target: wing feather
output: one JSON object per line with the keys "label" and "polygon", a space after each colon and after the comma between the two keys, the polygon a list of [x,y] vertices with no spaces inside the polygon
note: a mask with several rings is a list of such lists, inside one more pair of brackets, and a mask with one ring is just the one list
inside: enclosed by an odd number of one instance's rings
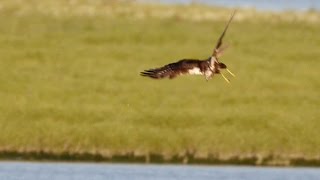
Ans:
{"label": "wing feather", "polygon": [[185,59],[177,62],[168,64],[162,67],[158,68],[151,69],[145,70],[139,74],[142,76],[144,76],[156,79],[160,79],[169,77],[171,79],[183,74],[189,73],[189,70],[199,66],[199,60],[185,60]]}
{"label": "wing feather", "polygon": [[225,35],[230,23],[231,23],[232,20],[236,12],[237,11],[234,11],[231,16],[228,22],[225,27],[225,28],[223,32],[219,38],[217,43],[213,51],[213,52],[212,56],[216,56],[219,50],[219,49],[223,43],[223,38]]}

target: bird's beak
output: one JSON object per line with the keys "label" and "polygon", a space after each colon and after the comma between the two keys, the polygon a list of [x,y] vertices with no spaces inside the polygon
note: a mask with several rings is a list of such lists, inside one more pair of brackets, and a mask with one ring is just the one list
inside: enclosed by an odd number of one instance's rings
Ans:
{"label": "bird's beak", "polygon": [[234,77],[236,76],[228,69],[226,69],[228,73],[229,73]]}
{"label": "bird's beak", "polygon": [[225,79],[227,83],[230,83],[230,80],[224,76],[224,74],[220,72],[220,73],[224,79]]}

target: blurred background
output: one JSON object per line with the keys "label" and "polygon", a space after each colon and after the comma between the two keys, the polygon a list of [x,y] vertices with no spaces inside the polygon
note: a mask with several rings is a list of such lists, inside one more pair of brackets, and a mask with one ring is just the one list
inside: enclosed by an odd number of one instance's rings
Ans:
{"label": "blurred background", "polygon": [[[52,0],[1,0],[0,6],[0,157],[4,160],[42,160],[165,163],[268,165],[319,165],[320,145],[319,123],[320,87],[319,75],[320,59],[320,25],[319,2],[314,0],[302,1],[253,1],[249,0],[237,1],[181,1],[160,1]],[[220,75],[207,82],[202,76],[183,76],[175,79],[154,80],[139,76],[139,72],[186,58],[204,59],[209,57],[234,8],[238,10],[223,41],[230,46],[221,59],[237,77],[230,77],[231,85],[227,84]]]}

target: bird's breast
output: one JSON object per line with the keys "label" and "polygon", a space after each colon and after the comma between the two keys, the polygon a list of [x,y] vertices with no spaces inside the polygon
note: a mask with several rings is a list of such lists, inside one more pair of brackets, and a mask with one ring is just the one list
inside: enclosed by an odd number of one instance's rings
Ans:
{"label": "bird's breast", "polygon": [[188,70],[188,73],[194,75],[203,75],[203,72],[199,69],[201,68],[195,67],[193,68]]}

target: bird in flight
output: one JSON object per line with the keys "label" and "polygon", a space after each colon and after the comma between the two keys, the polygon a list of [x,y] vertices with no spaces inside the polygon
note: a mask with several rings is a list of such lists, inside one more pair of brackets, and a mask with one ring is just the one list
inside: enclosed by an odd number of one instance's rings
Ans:
{"label": "bird in flight", "polygon": [[231,16],[229,20],[214,49],[212,55],[208,58],[203,60],[193,59],[183,59],[173,63],[168,64],[162,67],[151,69],[145,70],[139,74],[148,77],[155,79],[159,79],[166,78],[172,79],[180,75],[186,74],[197,75],[203,75],[207,81],[212,78],[213,74],[221,74],[224,79],[229,83],[231,82],[227,79],[221,71],[223,69],[227,70],[232,76],[235,76],[231,71],[227,69],[227,66],[223,63],[219,61],[219,59],[223,53],[227,46],[222,46],[223,42],[222,41],[225,35],[229,25],[235,14],[235,10]]}

